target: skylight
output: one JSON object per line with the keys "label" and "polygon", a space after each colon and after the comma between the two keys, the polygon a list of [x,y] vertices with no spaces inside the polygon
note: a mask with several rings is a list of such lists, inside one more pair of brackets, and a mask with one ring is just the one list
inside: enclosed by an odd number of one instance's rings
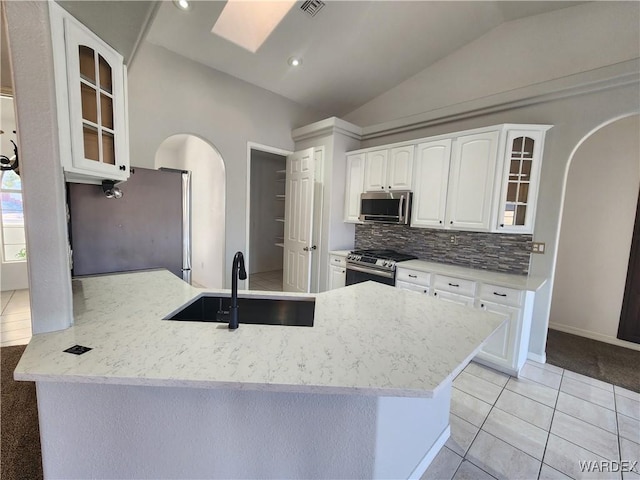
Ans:
{"label": "skylight", "polygon": [[296,2],[292,0],[270,1],[227,0],[228,1],[211,31],[215,34],[228,40],[244,48],[252,53],[256,52]]}

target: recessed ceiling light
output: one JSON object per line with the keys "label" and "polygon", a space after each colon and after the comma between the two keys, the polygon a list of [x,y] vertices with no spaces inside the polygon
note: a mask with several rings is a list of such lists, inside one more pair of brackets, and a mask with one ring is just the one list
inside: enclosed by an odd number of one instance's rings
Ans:
{"label": "recessed ceiling light", "polygon": [[302,58],[296,57],[290,57],[288,60],[288,64],[291,66],[296,67],[301,65],[302,63]]}
{"label": "recessed ceiling light", "polygon": [[174,5],[179,9],[184,11],[189,10],[191,9],[191,5],[189,1],[187,0],[173,0]]}

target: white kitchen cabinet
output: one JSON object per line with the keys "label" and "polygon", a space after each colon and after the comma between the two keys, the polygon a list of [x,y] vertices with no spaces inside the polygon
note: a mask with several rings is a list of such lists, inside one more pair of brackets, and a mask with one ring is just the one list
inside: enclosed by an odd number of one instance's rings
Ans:
{"label": "white kitchen cabinet", "polygon": [[460,230],[489,231],[491,227],[494,187],[496,180],[496,172],[499,135],[499,130],[456,137],[451,162],[447,199],[447,216],[445,220],[450,228]]}
{"label": "white kitchen cabinet", "polygon": [[413,291],[425,294],[429,294],[431,289],[427,286],[424,286],[412,283],[399,280],[396,280],[395,287],[401,289]]}
{"label": "white kitchen cabinet", "polygon": [[331,254],[329,262],[329,282],[328,289],[330,290],[343,287],[346,285],[346,258],[342,256]]}
{"label": "white kitchen cabinet", "polygon": [[[493,284],[482,278],[486,274],[480,273],[477,278],[473,269],[463,278],[446,274],[447,268],[437,267],[437,271],[430,271],[429,267],[422,269],[419,261],[410,261],[411,266],[405,267],[399,264],[396,271],[396,288],[411,290],[432,295],[434,298],[503,315],[507,318],[507,322],[492,335],[474,360],[506,373],[517,376],[527,358],[534,298],[536,293],[533,291]],[[454,267],[459,275],[460,268]]]}
{"label": "white kitchen cabinet", "polygon": [[412,186],[413,169],[414,145],[404,146],[367,152],[366,159],[364,181],[364,191],[373,191],[410,190]]}
{"label": "white kitchen cabinet", "polygon": [[433,295],[434,297],[447,302],[453,303],[470,307],[474,307],[474,298],[463,295],[458,294],[447,291],[436,289],[434,287]]}
{"label": "white kitchen cabinet", "polygon": [[476,359],[482,360],[489,363],[491,366],[502,365],[509,368],[516,367],[513,364],[513,355],[516,339],[517,329],[521,313],[520,309],[484,301],[478,301],[477,307],[488,312],[495,313],[505,316],[507,320],[488,340],[481,350]]}
{"label": "white kitchen cabinet", "polygon": [[396,271],[396,280],[395,284],[396,288],[404,289],[418,292],[426,294],[430,293],[431,274],[427,272],[422,272],[398,267]]}
{"label": "white kitchen cabinet", "polygon": [[344,213],[344,222],[351,223],[361,223],[359,219],[360,211],[360,197],[364,190],[365,154],[361,153],[353,155],[347,155],[347,162],[346,185]]}
{"label": "white kitchen cabinet", "polygon": [[537,202],[539,178],[540,174],[545,130],[549,127],[544,127],[538,130],[528,129],[507,130],[504,164],[500,189],[500,202],[498,208],[496,231],[507,233],[533,233],[533,227]]}
{"label": "white kitchen cabinet", "polygon": [[411,226],[420,227],[443,228],[445,220],[447,189],[449,173],[452,139],[445,139],[437,141],[422,143],[417,146],[413,187],[413,200],[411,222]]}
{"label": "white kitchen cabinet", "polygon": [[54,59],[54,68],[61,157],[66,181],[101,184],[102,180],[125,181],[129,175],[129,157],[126,97],[126,70],[122,56],[64,10],[53,2],[49,2]]}
{"label": "white kitchen cabinet", "polygon": [[366,159],[364,181],[364,191],[381,191],[386,189],[387,178],[386,180],[387,171],[388,149],[366,152]]}

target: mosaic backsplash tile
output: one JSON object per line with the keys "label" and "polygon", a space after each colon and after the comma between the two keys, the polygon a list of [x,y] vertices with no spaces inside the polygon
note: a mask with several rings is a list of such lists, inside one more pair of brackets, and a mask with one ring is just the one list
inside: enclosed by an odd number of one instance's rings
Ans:
{"label": "mosaic backsplash tile", "polygon": [[[355,230],[355,247],[363,249],[374,248],[386,248],[413,255],[423,260],[510,274],[528,275],[532,243],[532,235],[487,233],[417,228],[402,225],[386,224],[357,224]],[[457,237],[457,245],[451,243],[450,239],[453,234]]]}

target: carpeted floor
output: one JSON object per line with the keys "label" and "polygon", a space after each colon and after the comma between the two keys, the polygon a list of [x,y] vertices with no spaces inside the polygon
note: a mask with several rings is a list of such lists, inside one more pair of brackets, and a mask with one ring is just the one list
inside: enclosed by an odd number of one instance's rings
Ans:
{"label": "carpeted floor", "polygon": [[548,363],[637,392],[640,392],[640,351],[633,350],[570,334],[550,329],[548,332],[546,352]]}
{"label": "carpeted floor", "polygon": [[26,346],[17,346],[1,347],[0,352],[1,373],[0,384],[0,476],[1,480],[37,480],[43,478],[35,387],[33,382],[17,382],[13,380],[13,372]]}

